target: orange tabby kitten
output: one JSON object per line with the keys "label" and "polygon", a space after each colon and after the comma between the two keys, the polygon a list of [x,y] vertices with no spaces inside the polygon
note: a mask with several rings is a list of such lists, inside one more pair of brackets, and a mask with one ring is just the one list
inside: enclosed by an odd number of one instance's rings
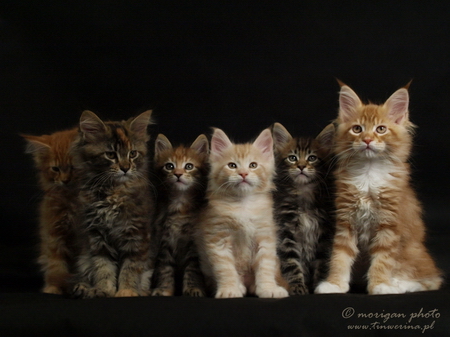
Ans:
{"label": "orange tabby kitten", "polygon": [[329,274],[326,280],[316,287],[316,293],[343,293],[348,292],[352,266],[357,259],[369,263],[367,274],[368,283],[367,288],[370,294],[402,293],[438,289],[442,282],[441,274],[424,246],[425,229],[421,217],[421,206],[410,184],[410,168],[407,162],[412,144],[412,133],[414,125],[410,122],[408,108],[409,96],[406,88],[398,89],[383,105],[363,104],[353,90],[343,84],[340,93],[340,105],[335,142],[335,151],[337,162],[335,174],[337,192],[336,196],[337,222]]}
{"label": "orange tabby kitten", "polygon": [[272,297],[279,298],[288,296],[287,290],[279,285],[278,281],[281,281],[279,261],[276,252],[276,229],[273,216],[273,207],[272,192],[274,185],[272,181],[274,170],[273,141],[270,129],[264,130],[252,144],[233,144],[222,130],[216,128],[211,139],[210,162],[211,168],[207,192],[208,203],[201,216],[199,223],[198,242],[202,269],[208,280],[212,281],[212,287],[216,298],[244,297],[247,291],[261,297]]}
{"label": "orange tabby kitten", "polygon": [[38,261],[44,274],[44,286],[42,291],[46,293],[60,294],[67,291],[68,281],[71,275],[76,252],[75,243],[74,221],[76,193],[74,189],[74,179],[72,165],[72,159],[69,153],[70,147],[77,134],[77,128],[48,135],[38,136],[23,135],[28,143],[26,152],[32,154],[36,166],[39,171],[38,175],[41,189],[44,193],[43,199],[40,205],[40,255]]}

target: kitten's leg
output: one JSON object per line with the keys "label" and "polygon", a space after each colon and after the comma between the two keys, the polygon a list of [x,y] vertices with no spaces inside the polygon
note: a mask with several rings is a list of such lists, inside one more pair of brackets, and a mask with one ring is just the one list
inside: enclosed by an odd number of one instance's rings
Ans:
{"label": "kitten's leg", "polygon": [[231,238],[227,230],[222,233],[214,233],[205,236],[205,250],[211,266],[217,287],[215,298],[230,298],[243,297],[246,293],[246,288],[242,282],[236,268],[235,259],[233,255]]}
{"label": "kitten's leg", "polygon": [[68,280],[71,278],[71,274],[69,272],[67,263],[64,259],[59,257],[55,254],[48,254],[46,255],[41,255],[38,261],[44,274],[44,286],[42,292],[46,293],[55,294],[61,294],[67,291],[68,284]]}
{"label": "kitten's leg", "polygon": [[83,255],[78,263],[82,280],[74,287],[73,296],[81,298],[108,297],[114,296],[116,289],[116,279],[117,265],[107,257],[99,255],[97,256]]}
{"label": "kitten's leg", "polygon": [[197,253],[195,244],[191,243],[188,248],[188,252],[186,258],[183,279],[183,295],[188,296],[198,297],[202,297],[206,296],[205,287],[203,276],[200,268],[199,259]]}
{"label": "kitten's leg", "polygon": [[152,292],[152,296],[173,296],[175,291],[175,260],[173,256],[173,250],[169,245],[168,240],[163,240],[163,242],[157,257],[157,259],[153,276],[154,284]]}
{"label": "kitten's leg", "polygon": [[280,234],[283,239],[279,246],[278,252],[280,257],[281,269],[283,277],[285,278],[289,285],[289,291],[290,295],[301,295],[309,292],[305,283],[304,270],[304,266],[300,263],[301,259],[301,254],[297,247],[297,243],[292,232],[286,229]]}
{"label": "kitten's leg", "polygon": [[351,269],[358,252],[356,237],[351,228],[351,225],[347,222],[338,222],[330,261],[329,273],[327,279],[319,284],[315,289],[315,293],[348,293],[351,274]]}
{"label": "kitten's leg", "polygon": [[286,289],[278,285],[276,281],[276,277],[280,270],[279,260],[276,251],[276,234],[271,230],[271,226],[269,225],[264,228],[258,229],[256,232],[256,238],[257,250],[253,265],[255,273],[255,293],[258,297],[265,298],[279,298],[286,297],[289,295]]}
{"label": "kitten's leg", "polygon": [[118,281],[118,290],[114,297],[132,297],[142,295],[145,293],[140,289],[141,285],[141,279],[143,274],[147,273],[148,269],[147,260],[144,256],[138,256],[136,257],[128,257],[123,259],[119,274]]}

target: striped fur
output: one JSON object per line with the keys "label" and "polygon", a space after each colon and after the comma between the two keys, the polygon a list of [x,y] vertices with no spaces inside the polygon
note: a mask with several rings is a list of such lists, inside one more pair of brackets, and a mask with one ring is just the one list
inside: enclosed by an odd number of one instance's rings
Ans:
{"label": "striped fur", "polygon": [[289,284],[289,291],[291,295],[308,294],[317,280],[324,277],[331,244],[331,240],[334,226],[331,215],[331,198],[332,188],[327,177],[328,169],[328,158],[331,148],[331,141],[334,135],[334,128],[331,124],[316,138],[293,138],[281,124],[275,123],[272,130],[275,142],[277,175],[275,181],[276,188],[274,192],[275,210],[275,217],[278,228],[278,253],[280,257],[282,273]]}
{"label": "striped fur", "polygon": [[149,285],[149,265],[150,219],[153,209],[147,174],[147,129],[152,111],[148,111],[129,121],[115,122],[102,122],[93,112],[85,111],[80,118],[80,133],[73,149],[75,167],[81,177],[80,186],[80,227],[83,234],[83,244],[81,256],[78,260],[78,283],[75,285],[73,295],[80,298],[146,295]]}
{"label": "striped fur", "polygon": [[172,296],[178,293],[180,287],[182,295],[202,297],[206,295],[203,275],[200,270],[198,252],[193,237],[194,224],[197,220],[198,213],[204,202],[204,194],[206,189],[207,167],[206,161],[209,145],[206,136],[201,135],[194,141],[190,147],[180,146],[173,148],[171,142],[161,133],[155,141],[155,173],[159,181],[158,192],[158,210],[154,227],[156,232],[153,236],[157,253],[152,283],[152,296]]}

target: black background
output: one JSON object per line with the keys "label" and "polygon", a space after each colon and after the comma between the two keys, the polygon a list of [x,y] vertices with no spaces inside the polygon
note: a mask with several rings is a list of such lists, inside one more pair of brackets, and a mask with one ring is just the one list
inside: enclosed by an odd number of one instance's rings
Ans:
{"label": "black background", "polygon": [[[450,175],[448,136],[450,121],[450,1],[356,1],[352,4],[340,1],[206,2],[94,1],[87,2],[43,1],[5,1],[0,6],[0,58],[1,160],[0,171],[1,211],[0,245],[1,289],[9,291],[38,288],[41,282],[34,263],[37,225],[36,209],[40,195],[31,158],[24,153],[25,143],[17,134],[45,134],[76,125],[83,109],[90,109],[105,119],[126,119],[148,109],[154,109],[153,133],[164,132],[172,142],[191,142],[201,133],[209,133],[211,126],[222,128],[235,141],[248,141],[274,122],[281,122],[293,135],[316,135],[337,113],[339,88],[336,77],[351,86],[363,100],[382,103],[396,90],[413,80],[410,90],[410,117],[418,127],[412,161],[414,183],[425,206],[426,218],[430,234],[437,236],[447,233]],[[449,265],[441,259],[440,267]]]}

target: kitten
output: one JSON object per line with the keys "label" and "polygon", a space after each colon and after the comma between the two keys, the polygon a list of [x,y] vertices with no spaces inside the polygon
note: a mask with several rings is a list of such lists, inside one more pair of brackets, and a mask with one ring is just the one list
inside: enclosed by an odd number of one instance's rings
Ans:
{"label": "kitten", "polygon": [[272,196],[274,168],[273,139],[269,129],[264,130],[253,143],[243,144],[233,144],[222,130],[215,129],[211,140],[210,161],[211,168],[207,191],[208,204],[202,212],[199,224],[198,238],[202,269],[215,293],[215,298],[243,297],[248,292],[258,296],[279,298],[288,296],[288,292],[280,285],[282,281],[279,262],[276,252],[276,228],[273,217],[273,200]]}
{"label": "kitten", "polygon": [[155,223],[155,227],[158,232],[154,237],[158,239],[158,254],[156,258],[152,284],[152,295],[161,296],[174,296],[176,287],[176,275],[180,274],[182,278],[182,294],[188,296],[205,296],[205,289],[203,277],[200,269],[198,253],[193,237],[193,227],[196,222],[198,213],[204,202],[205,198],[207,171],[207,156],[209,148],[208,138],[202,134],[194,141],[190,147],[180,146],[173,148],[169,140],[164,135],[159,134],[155,143],[155,162],[156,174],[161,182],[158,191],[158,212]]}
{"label": "kitten", "polygon": [[406,88],[398,89],[383,105],[363,104],[353,90],[343,84],[340,93],[340,107],[338,116],[335,149],[337,164],[335,172],[337,193],[335,201],[337,212],[337,222],[329,274],[326,280],[316,287],[316,293],[343,293],[348,292],[352,266],[357,258],[367,261],[370,265],[367,272],[367,287],[369,294],[400,293],[438,289],[442,282],[441,274],[424,246],[425,230],[422,220],[421,206],[410,184],[410,169],[407,161],[411,151],[413,125],[409,120],[408,112],[409,96]]}
{"label": "kitten", "polygon": [[74,262],[77,252],[75,221],[77,193],[75,187],[75,179],[72,164],[72,158],[69,152],[72,143],[77,135],[77,128],[71,130],[56,132],[50,135],[35,136],[27,135],[21,135],[27,140],[28,144],[26,152],[32,154],[38,173],[40,187],[44,194],[39,208],[40,218],[39,222],[40,248],[40,254],[38,262],[44,275],[44,286],[42,290],[45,293],[60,294],[67,293],[69,284],[68,283],[74,270]]}
{"label": "kitten", "polygon": [[74,163],[80,177],[81,229],[84,235],[84,243],[82,252],[78,262],[78,273],[79,283],[75,285],[73,295],[81,298],[146,295],[149,287],[149,259],[150,219],[153,209],[152,200],[149,191],[150,186],[147,176],[147,143],[149,139],[147,128],[150,121],[151,111],[145,112],[135,118],[120,122],[104,122],[92,112],[84,111],[80,119],[79,136],[73,147]]}
{"label": "kitten", "polygon": [[275,217],[278,227],[278,235],[279,239],[278,250],[281,264],[282,274],[289,284],[289,294],[298,295],[309,293],[309,288],[324,272],[325,262],[328,258],[331,244],[333,227],[331,216],[331,187],[327,177],[328,169],[328,161],[334,135],[334,127],[331,123],[315,138],[293,138],[287,130],[279,123],[275,123],[272,130],[275,144],[277,174],[275,180],[276,189],[274,193],[275,209]]}

